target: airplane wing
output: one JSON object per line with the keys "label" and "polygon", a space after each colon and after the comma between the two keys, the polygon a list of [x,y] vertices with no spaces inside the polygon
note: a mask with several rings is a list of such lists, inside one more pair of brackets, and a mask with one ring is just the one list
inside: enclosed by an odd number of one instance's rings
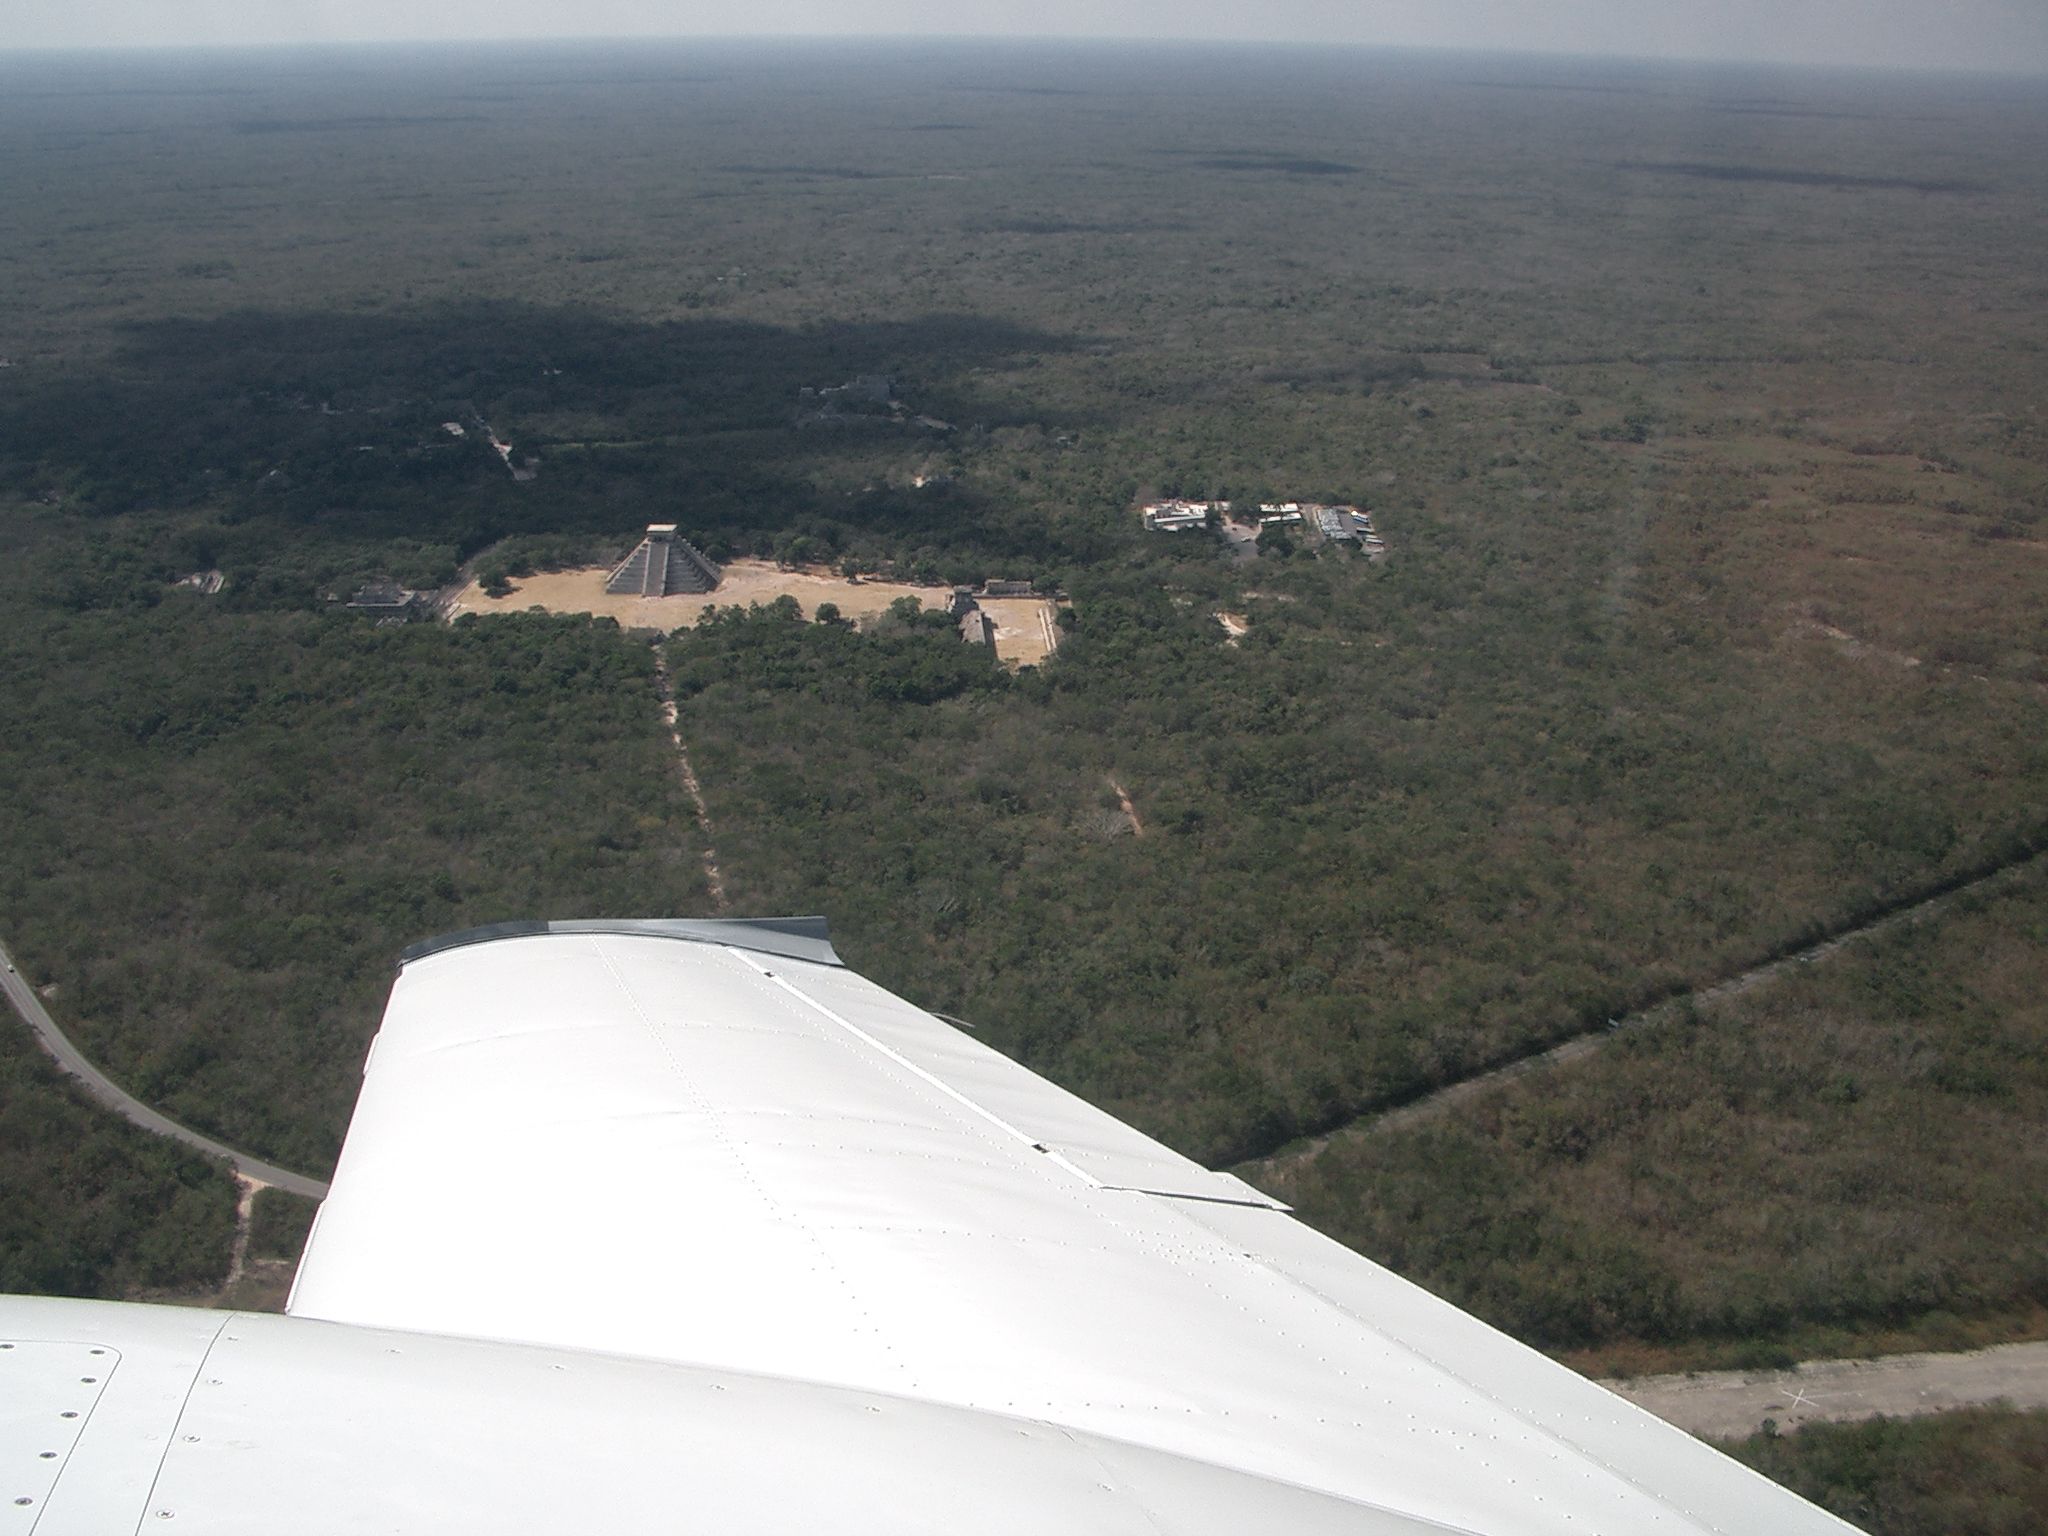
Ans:
{"label": "airplane wing", "polygon": [[[1842,1533],[1852,1528],[1306,1227],[1239,1179],[1205,1170],[844,968],[816,924],[517,925],[423,946],[406,961],[369,1059],[356,1115],[284,1319],[188,1314],[65,1303],[11,1303],[0,1324],[43,1352],[51,1379],[79,1398],[82,1349],[122,1332],[130,1384],[160,1378],[154,1420],[167,1446],[144,1502],[209,1512],[208,1530],[264,1529],[228,1517],[296,1493],[318,1517],[297,1529],[926,1530],[1505,1532]],[[42,1497],[54,1517],[103,1410]],[[90,1314],[58,1329],[49,1308]]]}

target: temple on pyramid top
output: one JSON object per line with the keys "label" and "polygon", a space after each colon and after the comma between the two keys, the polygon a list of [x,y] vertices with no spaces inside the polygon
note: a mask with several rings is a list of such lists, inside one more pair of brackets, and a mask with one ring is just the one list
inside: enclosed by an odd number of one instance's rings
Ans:
{"label": "temple on pyramid top", "polygon": [[708,593],[718,588],[723,572],[688,541],[678,537],[676,524],[649,524],[644,540],[611,572],[606,584],[607,593],[617,595],[659,596]]}

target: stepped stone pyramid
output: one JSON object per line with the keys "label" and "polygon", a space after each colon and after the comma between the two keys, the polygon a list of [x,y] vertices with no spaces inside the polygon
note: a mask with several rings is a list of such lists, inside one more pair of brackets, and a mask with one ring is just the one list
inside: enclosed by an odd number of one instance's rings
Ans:
{"label": "stepped stone pyramid", "polygon": [[723,575],[717,566],[686,540],[677,537],[675,524],[649,525],[645,539],[609,574],[605,591],[617,595],[656,596],[709,593],[717,588]]}

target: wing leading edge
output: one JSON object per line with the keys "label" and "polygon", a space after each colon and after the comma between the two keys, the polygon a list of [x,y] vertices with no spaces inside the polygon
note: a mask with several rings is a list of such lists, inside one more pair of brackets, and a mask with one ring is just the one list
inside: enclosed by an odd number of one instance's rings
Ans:
{"label": "wing leading edge", "polygon": [[1467,1532],[1846,1532],[1850,1527],[1306,1227],[1240,1180],[1203,1169],[836,963],[701,937],[634,931],[527,932],[430,952],[407,963],[394,989],[335,1179],[308,1246],[289,1310],[295,1318],[667,1362],[1020,1420],[1345,1502],[1371,1530],[1391,1519]]}

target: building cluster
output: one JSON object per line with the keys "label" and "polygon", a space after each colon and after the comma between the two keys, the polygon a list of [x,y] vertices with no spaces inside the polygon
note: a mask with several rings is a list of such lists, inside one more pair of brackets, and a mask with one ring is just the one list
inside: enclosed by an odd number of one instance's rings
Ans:
{"label": "building cluster", "polygon": [[[1375,527],[1370,511],[1356,506],[1291,501],[1258,504],[1255,521],[1259,528],[1311,527],[1325,541],[1356,542],[1375,555],[1384,552],[1385,544]],[[1195,501],[1175,498],[1146,504],[1141,509],[1144,527],[1150,531],[1173,533],[1209,527],[1211,516],[1230,517],[1233,505],[1230,501]]]}
{"label": "building cluster", "polygon": [[1375,529],[1370,511],[1354,506],[1291,501],[1280,503],[1261,503],[1257,520],[1260,527],[1311,526],[1325,541],[1358,542],[1375,551],[1384,549],[1384,542]]}
{"label": "building cluster", "polygon": [[1377,554],[1384,550],[1385,544],[1374,525],[1370,511],[1352,506],[1336,506],[1309,504],[1297,509],[1312,517],[1318,530],[1326,540],[1359,542],[1370,552]]}
{"label": "building cluster", "polygon": [[1229,502],[1206,502],[1172,499],[1145,505],[1142,509],[1144,527],[1150,531],[1175,532],[1206,527],[1212,510],[1219,514],[1228,513]]}

